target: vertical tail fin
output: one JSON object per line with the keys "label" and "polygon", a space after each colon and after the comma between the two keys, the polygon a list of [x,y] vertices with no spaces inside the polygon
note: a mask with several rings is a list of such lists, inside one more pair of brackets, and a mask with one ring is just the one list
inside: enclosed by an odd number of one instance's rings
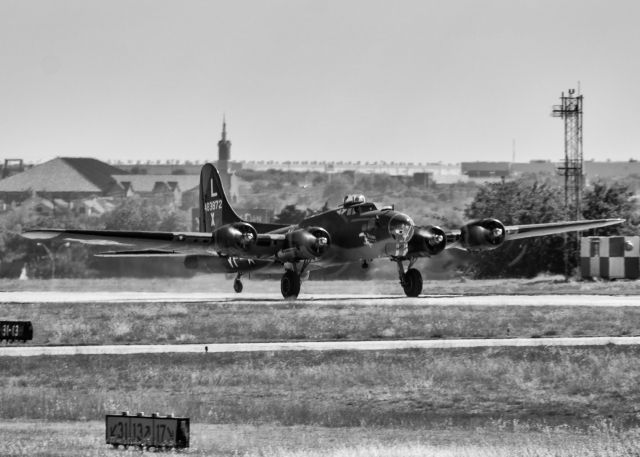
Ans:
{"label": "vertical tail fin", "polygon": [[220,176],[216,168],[211,164],[207,163],[201,168],[200,183],[200,232],[211,232],[223,225],[242,221],[230,205],[223,188]]}

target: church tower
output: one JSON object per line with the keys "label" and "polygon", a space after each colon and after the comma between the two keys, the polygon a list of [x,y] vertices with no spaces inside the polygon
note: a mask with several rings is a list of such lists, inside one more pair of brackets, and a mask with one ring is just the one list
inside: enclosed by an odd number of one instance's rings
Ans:
{"label": "church tower", "polygon": [[218,155],[217,168],[220,174],[223,186],[226,192],[230,194],[231,183],[231,179],[229,171],[229,166],[231,143],[227,138],[226,125],[226,121],[223,117],[223,124],[222,137],[218,144]]}

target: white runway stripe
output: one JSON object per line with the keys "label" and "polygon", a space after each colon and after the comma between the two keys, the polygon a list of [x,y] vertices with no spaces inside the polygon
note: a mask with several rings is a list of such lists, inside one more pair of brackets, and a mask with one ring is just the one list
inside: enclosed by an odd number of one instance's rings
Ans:
{"label": "white runway stripe", "polygon": [[66,346],[8,346],[0,347],[0,357],[48,355],[52,356],[85,354],[83,355],[174,353],[205,353],[205,345],[209,353],[300,351],[361,351],[415,349],[434,349],[490,347],[573,346],[601,346],[610,344],[619,345],[640,345],[640,337],[583,337],[581,338],[534,338],[422,340],[364,341],[289,342],[256,343],[210,344],[141,345]]}

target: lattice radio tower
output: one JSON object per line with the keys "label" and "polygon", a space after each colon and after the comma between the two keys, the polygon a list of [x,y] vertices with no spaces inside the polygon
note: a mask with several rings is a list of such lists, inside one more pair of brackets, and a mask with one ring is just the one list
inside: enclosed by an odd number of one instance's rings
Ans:
{"label": "lattice radio tower", "polygon": [[564,177],[564,210],[566,219],[571,218],[578,220],[582,219],[581,212],[581,200],[583,184],[583,96],[575,93],[575,89],[569,89],[567,96],[563,91],[561,98],[561,104],[553,106],[552,116],[564,118],[564,149],[565,155],[564,162],[558,169]]}
{"label": "lattice radio tower", "polygon": [[[563,91],[561,98],[561,105],[553,105],[552,116],[564,118],[564,147],[565,155],[564,162],[558,169],[564,177],[564,219],[582,220],[581,207],[581,202],[583,183],[583,96],[575,93],[575,89],[569,89],[567,96]],[[569,261],[571,246],[565,233],[564,263],[565,267],[565,276],[568,280],[570,274],[570,265]],[[580,235],[576,234],[576,246]],[[579,256],[579,249],[574,253]],[[579,258],[577,260],[579,265]]]}

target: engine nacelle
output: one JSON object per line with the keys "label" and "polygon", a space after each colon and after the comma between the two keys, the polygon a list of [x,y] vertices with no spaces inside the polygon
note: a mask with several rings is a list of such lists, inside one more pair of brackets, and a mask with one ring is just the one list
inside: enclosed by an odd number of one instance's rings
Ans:
{"label": "engine nacelle", "polygon": [[321,257],[326,252],[329,247],[331,242],[329,233],[324,229],[319,227],[309,227],[295,230],[286,235],[286,240],[285,247],[277,253],[277,258],[282,261],[309,260]]}
{"label": "engine nacelle", "polygon": [[258,235],[256,230],[251,224],[244,222],[237,222],[223,226],[213,231],[213,236],[216,249],[226,254],[243,254],[256,243]]}
{"label": "engine nacelle", "polygon": [[416,227],[413,235],[409,242],[408,249],[408,256],[423,257],[428,257],[436,255],[443,251],[446,246],[446,234],[440,227],[434,226],[428,226],[424,227]]}
{"label": "engine nacelle", "polygon": [[498,247],[505,241],[506,233],[504,225],[498,219],[485,219],[473,222],[466,225],[461,228],[461,236],[460,243],[462,247],[472,251],[492,250]]}

